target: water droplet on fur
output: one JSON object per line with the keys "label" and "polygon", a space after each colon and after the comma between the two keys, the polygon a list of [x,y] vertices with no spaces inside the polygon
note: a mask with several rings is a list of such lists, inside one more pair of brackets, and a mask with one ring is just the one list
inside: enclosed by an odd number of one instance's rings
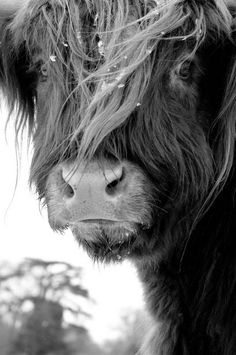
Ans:
{"label": "water droplet on fur", "polygon": [[50,59],[52,62],[56,62],[56,56],[54,55],[50,55]]}
{"label": "water droplet on fur", "polygon": [[104,56],[105,52],[104,44],[102,40],[101,39],[98,43],[98,50],[100,55],[103,56]]}

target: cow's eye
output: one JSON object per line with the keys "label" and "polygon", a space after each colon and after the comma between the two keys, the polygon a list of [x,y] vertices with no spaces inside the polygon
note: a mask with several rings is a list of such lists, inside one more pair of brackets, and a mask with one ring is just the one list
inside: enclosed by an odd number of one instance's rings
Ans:
{"label": "cow's eye", "polygon": [[44,64],[42,65],[41,66],[39,71],[40,73],[41,81],[46,81],[48,77],[48,70],[46,65]]}
{"label": "cow's eye", "polygon": [[182,80],[186,80],[190,78],[192,73],[192,68],[193,62],[191,60],[187,60],[180,64],[180,65],[178,69],[178,75]]}

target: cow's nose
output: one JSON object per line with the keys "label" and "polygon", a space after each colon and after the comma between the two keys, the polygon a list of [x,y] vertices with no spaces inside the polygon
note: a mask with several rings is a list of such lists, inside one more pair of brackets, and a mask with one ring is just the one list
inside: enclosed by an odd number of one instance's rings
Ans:
{"label": "cow's nose", "polygon": [[64,165],[62,168],[62,179],[66,182],[64,192],[64,199],[68,199],[69,202],[72,199],[81,198],[82,196],[86,199],[91,197],[92,194],[94,196],[98,194],[103,195],[114,196],[119,193],[121,183],[124,177],[124,169],[122,165],[113,166],[104,168],[103,167],[96,169],[90,166],[88,170],[83,168],[81,169],[77,169],[74,171],[69,165]]}
{"label": "cow's nose", "polygon": [[125,195],[126,184],[125,169],[122,163],[100,164],[97,162],[75,168],[69,164],[62,164],[61,168],[63,183],[63,187],[61,190],[61,198],[63,199],[64,203],[76,220],[92,220],[96,219],[114,220],[116,219],[115,212],[121,196]]}

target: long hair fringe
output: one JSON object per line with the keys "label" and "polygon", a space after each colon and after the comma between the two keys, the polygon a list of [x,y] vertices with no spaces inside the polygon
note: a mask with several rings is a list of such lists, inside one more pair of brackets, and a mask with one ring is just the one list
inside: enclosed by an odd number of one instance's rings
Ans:
{"label": "long hair fringe", "polygon": [[[57,62],[55,66],[51,62],[50,70],[56,79],[55,85],[52,89],[52,101],[48,112],[45,132],[49,134],[46,140],[55,140],[53,147],[58,147],[61,143],[59,132],[64,131],[63,115],[66,107],[70,106],[70,144],[80,139],[78,157],[92,157],[101,143],[113,130],[122,125],[141,102],[150,81],[155,60],[155,52],[160,41],[188,41],[193,37],[194,43],[189,54],[190,58],[194,54],[206,36],[207,30],[208,16],[214,16],[214,28],[211,28],[212,36],[230,32],[231,17],[224,1],[217,1],[217,13],[210,1],[208,5],[198,5],[196,1],[188,2],[180,0],[168,0],[164,1],[146,0],[97,1],[85,0],[52,0],[50,1],[31,1],[27,9],[22,9],[24,16],[20,12],[11,25],[15,46],[19,48],[24,40],[30,56],[35,54],[31,50],[43,46],[43,50],[46,55],[45,61],[55,55]],[[57,97],[58,84],[62,93],[62,97]],[[52,131],[57,132],[54,137],[50,136]],[[99,53],[99,43],[103,48]],[[59,110],[59,102],[63,102]],[[53,107],[58,107],[56,113]],[[65,49],[69,50],[65,56]]]}

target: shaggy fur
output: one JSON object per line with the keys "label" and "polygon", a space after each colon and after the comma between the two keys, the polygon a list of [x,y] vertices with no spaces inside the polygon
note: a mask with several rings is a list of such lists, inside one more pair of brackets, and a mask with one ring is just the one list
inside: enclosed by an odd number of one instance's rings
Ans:
{"label": "shaggy fur", "polygon": [[149,203],[152,225],[136,237],[130,258],[135,262],[145,289],[147,302],[154,324],[146,343],[141,351],[145,355],[161,354],[166,355],[236,355],[236,244],[235,167],[236,71],[235,23],[236,5],[227,6],[226,0],[47,0],[33,0],[3,25],[1,37],[0,78],[11,108],[18,111],[16,131],[27,128],[35,146],[31,170],[31,181],[36,185],[41,198],[45,198],[47,181],[52,169],[63,161],[72,160],[78,162],[101,158],[132,162],[145,176],[153,195]]}

